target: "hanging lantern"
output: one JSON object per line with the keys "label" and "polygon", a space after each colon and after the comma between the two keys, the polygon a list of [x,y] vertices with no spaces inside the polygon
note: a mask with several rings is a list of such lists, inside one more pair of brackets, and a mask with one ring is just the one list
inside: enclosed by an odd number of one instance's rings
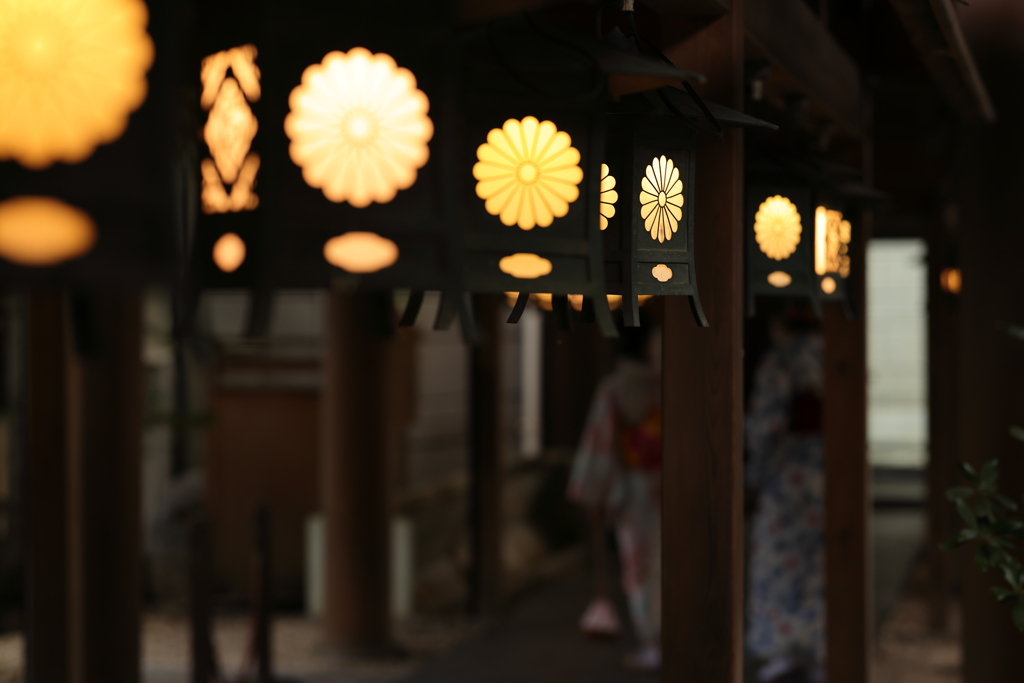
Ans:
{"label": "hanging lantern", "polygon": [[820,317],[822,301],[840,302],[848,315],[852,315],[848,294],[847,281],[856,265],[850,249],[855,228],[850,215],[854,210],[884,202],[888,196],[861,183],[857,169],[827,160],[819,155],[753,144],[748,159],[747,187],[745,199],[746,289],[748,315],[755,315],[757,297],[775,296],[805,298]]}
{"label": "hanging lantern", "polygon": [[176,195],[174,145],[191,132],[178,128],[178,120],[161,109],[161,101],[177,101],[184,85],[176,79],[177,57],[171,49],[154,70],[155,53],[171,44],[167,23],[152,25],[144,0],[0,0],[0,281],[82,285],[169,282],[174,274],[175,237],[185,212]]}
{"label": "hanging lantern", "polygon": [[[604,257],[608,291],[623,297],[623,313],[625,325],[639,325],[638,296],[663,295],[688,296],[697,325],[708,326],[699,298],[695,265],[694,232],[700,218],[694,203],[694,182],[696,170],[696,134],[690,123],[707,116],[693,96],[673,87],[664,87],[659,90],[621,98],[608,118],[609,129],[601,208],[604,231]],[[773,128],[771,124],[713,103],[706,103],[706,107],[720,125]]]}
{"label": "hanging lantern", "polygon": [[746,188],[744,226],[746,249],[747,306],[748,314],[753,315],[757,296],[777,296],[806,298],[816,307],[819,299],[820,279],[813,270],[818,247],[816,213],[809,189],[795,184],[759,184],[749,183]]}
{"label": "hanging lantern", "polygon": [[[466,136],[473,142],[472,175],[465,178],[463,198],[466,288],[473,292],[519,292],[510,322],[517,321],[531,295],[543,295],[564,324],[572,307],[570,296],[577,297],[585,319],[595,321],[605,335],[615,335],[607,294],[624,295],[607,288],[603,232],[616,220],[625,194],[607,159],[606,141],[610,87],[629,90],[631,74],[677,79],[697,76],[693,73],[571,34],[547,23],[541,16],[533,14],[492,23],[468,36],[463,46],[463,95]],[[681,228],[677,216],[684,199],[676,176],[663,178],[667,194],[658,215],[667,240]],[[687,240],[685,223],[676,244]]]}

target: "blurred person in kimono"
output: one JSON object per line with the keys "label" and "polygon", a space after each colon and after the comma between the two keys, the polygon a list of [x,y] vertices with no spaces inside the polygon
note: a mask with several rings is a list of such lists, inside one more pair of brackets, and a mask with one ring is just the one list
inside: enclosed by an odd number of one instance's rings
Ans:
{"label": "blurred person in kimono", "polygon": [[757,505],[750,523],[750,561],[748,581],[746,648],[749,654],[763,662],[756,676],[761,683],[776,681],[823,681],[825,612],[824,597],[824,483],[822,425],[823,371],[823,340],[812,312],[805,306],[790,306],[785,314],[771,318],[769,330],[772,345],[756,370],[746,416],[745,437],[747,450],[746,485],[757,494]]}
{"label": "blurred person in kimono", "polygon": [[[658,671],[661,661],[661,438],[660,332],[646,321],[639,328],[621,328],[615,369],[599,383],[593,398],[571,473],[568,494],[570,499],[588,508],[593,523],[599,562],[607,523],[613,527],[618,548],[622,578],[631,620],[641,647],[625,661],[629,668],[647,671]],[[581,617],[580,628],[589,635],[616,635],[619,629],[616,613],[599,578],[598,595]]]}

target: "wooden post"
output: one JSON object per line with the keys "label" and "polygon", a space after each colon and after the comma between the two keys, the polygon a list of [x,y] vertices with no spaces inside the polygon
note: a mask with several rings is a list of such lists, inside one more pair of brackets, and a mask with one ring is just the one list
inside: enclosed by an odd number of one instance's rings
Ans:
{"label": "wooden post", "polygon": [[27,621],[26,663],[28,680],[61,683],[69,683],[68,578],[67,378],[68,328],[65,296],[60,292],[40,292],[29,296],[28,315],[28,422],[27,507],[28,541],[26,589]]}
{"label": "wooden post", "polygon": [[469,524],[471,532],[472,566],[470,577],[470,613],[481,614],[493,610],[500,602],[502,573],[502,500],[501,341],[500,314],[503,307],[503,295],[481,295],[476,298],[476,312],[481,335],[480,343],[470,349],[471,416]]}
{"label": "wooden post", "polygon": [[955,464],[957,457],[957,319],[958,297],[942,291],[940,284],[940,272],[949,262],[944,258],[947,245],[945,236],[933,234],[929,240],[928,273],[928,385],[929,407],[929,458],[927,468],[928,496],[928,517],[927,558],[929,572],[928,591],[928,618],[930,628],[936,632],[945,632],[948,626],[948,608],[953,580],[953,559],[950,553],[940,549],[940,544],[954,533],[954,511],[944,493],[956,483]]}
{"label": "wooden post", "polygon": [[[867,683],[870,679],[870,661],[874,622],[870,521],[871,507],[867,435],[866,246],[872,231],[872,213],[862,210],[850,249],[854,271],[847,283],[853,316],[848,318],[838,304],[824,305],[824,382],[823,431],[825,486],[826,679],[831,683]],[[873,183],[873,147],[869,137],[861,140],[860,151],[865,183]],[[865,129],[869,129],[871,108],[869,100],[865,105]]]}
{"label": "wooden post", "polygon": [[331,643],[347,651],[372,652],[385,649],[389,640],[389,542],[388,473],[387,366],[392,341],[382,337],[371,324],[388,304],[366,295],[332,291],[327,300],[321,435],[322,510],[325,522],[326,583],[324,625]]}
{"label": "wooden post", "polygon": [[[742,334],[743,286],[742,255],[743,135],[731,129],[722,141],[703,140],[698,143],[694,210],[699,212],[695,236],[696,274],[710,328],[697,328],[684,297],[666,297],[663,345],[664,480],[663,499],[663,680],[736,683],[742,680],[743,644],[742,457]],[[700,94],[728,106],[742,109],[743,49],[743,1],[734,0],[732,11],[666,52],[675,63],[708,75]]]}
{"label": "wooden post", "polygon": [[70,367],[71,448],[69,462],[70,580],[72,683],[139,683],[140,669],[141,554],[140,481],[142,409],[141,362],[141,302],[137,296],[105,293],[73,298],[71,307],[76,353]]}

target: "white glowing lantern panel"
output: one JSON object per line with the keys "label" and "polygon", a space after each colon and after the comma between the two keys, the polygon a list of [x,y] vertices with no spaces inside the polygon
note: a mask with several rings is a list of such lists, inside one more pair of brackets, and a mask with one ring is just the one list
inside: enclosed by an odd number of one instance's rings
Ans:
{"label": "white glowing lantern panel", "polygon": [[427,96],[416,87],[416,79],[410,70],[398,66],[391,56],[356,47],[346,52],[330,52],[320,63],[306,67],[301,84],[292,91],[289,100],[291,110],[285,120],[285,131],[291,141],[289,149],[291,158],[301,169],[306,183],[321,190],[327,199],[360,207],[393,201],[399,190],[411,188],[429,157],[428,143],[433,135],[433,124],[428,115],[429,103]]}

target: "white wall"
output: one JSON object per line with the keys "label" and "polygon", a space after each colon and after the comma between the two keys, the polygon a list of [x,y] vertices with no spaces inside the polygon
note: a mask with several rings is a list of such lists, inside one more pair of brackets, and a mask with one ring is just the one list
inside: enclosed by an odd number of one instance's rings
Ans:
{"label": "white wall", "polygon": [[867,249],[868,299],[867,324],[868,348],[868,437],[870,462],[875,467],[923,467],[927,458],[928,413],[927,408],[927,352],[926,287],[927,283],[926,246],[922,239],[880,239],[870,241]]}

